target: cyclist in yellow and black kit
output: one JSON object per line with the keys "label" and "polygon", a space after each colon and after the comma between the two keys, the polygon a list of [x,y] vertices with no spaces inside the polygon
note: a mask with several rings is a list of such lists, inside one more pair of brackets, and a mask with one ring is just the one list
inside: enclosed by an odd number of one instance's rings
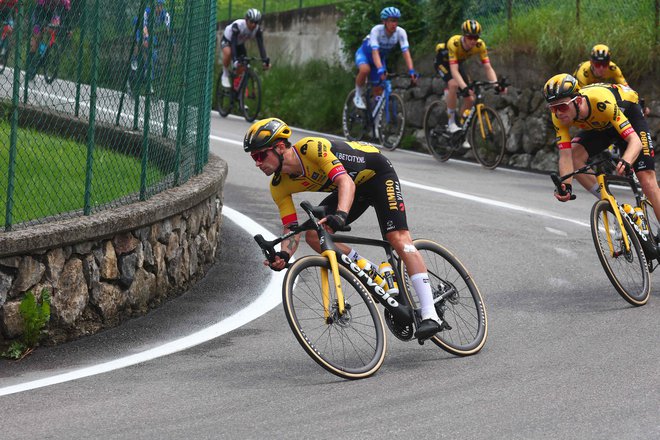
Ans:
{"label": "cyclist in yellow and black kit", "polygon": [[[497,76],[490,63],[485,43],[480,37],[482,27],[476,20],[466,20],[462,25],[462,35],[454,35],[445,43],[439,43],[436,47],[436,57],[434,66],[447,85],[448,91],[446,97],[448,120],[448,130],[452,133],[459,131],[460,129],[455,120],[457,101],[457,92],[464,96],[461,114],[472,106],[473,100],[471,93],[467,88],[467,77],[463,67],[463,62],[474,55],[479,55],[488,81],[497,82]],[[496,91],[505,93],[506,89],[501,89],[497,86]]]}
{"label": "cyclist in yellow and black kit", "polygon": [[[557,134],[556,139],[559,150],[559,174],[565,175],[586,164],[588,158],[604,150],[612,143],[622,148],[623,154],[615,170],[621,175],[631,167],[635,170],[643,191],[654,206],[656,217],[660,219],[660,189],[657,183],[654,162],[654,149],[648,125],[638,101],[637,93],[627,86],[616,84],[597,84],[581,87],[571,74],[558,74],[549,79],[544,86],[543,92],[552,114],[552,120]],[[599,188],[594,175],[581,174],[575,177],[585,188],[596,196],[600,198]],[[563,184],[567,194],[561,196],[555,191],[555,197],[562,202],[568,201],[572,193],[571,178]],[[579,131],[573,138],[568,134],[571,126],[578,127]]]}
{"label": "cyclist in yellow and black kit", "polygon": [[[404,202],[398,177],[390,161],[373,145],[361,142],[332,141],[321,137],[305,137],[293,145],[288,140],[292,132],[284,122],[276,118],[268,118],[254,123],[248,130],[244,139],[244,150],[250,153],[257,166],[265,174],[272,177],[270,187],[272,198],[278,207],[285,234],[289,232],[298,222],[292,194],[307,191],[331,193],[320,204],[327,207],[329,214],[321,222],[331,231],[340,230],[361,216],[370,205],[375,208],[382,235],[394,248],[406,265],[411,281],[420,301],[422,321],[415,334],[419,339],[425,339],[447,327],[446,323],[440,319],[435,309],[427,271],[423,258],[414,246],[407,224]],[[300,238],[298,234],[281,243],[282,248],[272,263],[264,262],[274,270],[282,270],[289,259],[297,249]],[[318,238],[313,231],[308,231],[305,238],[308,244],[320,253]],[[336,245],[353,260],[360,258],[356,251],[343,244]]]}
{"label": "cyclist in yellow and black kit", "polygon": [[[601,44],[597,44],[591,49],[590,60],[580,63],[573,75],[577,80],[580,86],[584,86],[597,83],[611,83],[625,85],[629,85],[621,70],[615,63],[611,61],[611,52],[608,46]],[[643,110],[645,117],[650,113],[650,109],[646,108],[642,98],[638,101]]]}

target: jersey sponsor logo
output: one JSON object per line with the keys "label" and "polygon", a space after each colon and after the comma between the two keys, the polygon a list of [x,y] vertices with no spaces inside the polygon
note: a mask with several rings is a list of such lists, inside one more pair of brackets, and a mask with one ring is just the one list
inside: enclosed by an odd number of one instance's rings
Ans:
{"label": "jersey sponsor logo", "polygon": [[332,163],[332,165],[338,165],[342,163],[340,161],[336,159],[337,160],[333,160]]}
{"label": "jersey sponsor logo", "polygon": [[271,181],[271,185],[273,186],[277,186],[281,183],[282,177],[281,179],[281,174],[278,174],[274,175]]}
{"label": "jersey sponsor logo", "polygon": [[602,102],[598,102],[596,106],[597,108],[600,112],[604,112],[606,109],[607,108],[606,103]]}
{"label": "jersey sponsor logo", "polygon": [[318,180],[319,176],[319,173],[315,172],[314,172],[311,177],[312,180]]}
{"label": "jersey sponsor logo", "polygon": [[631,121],[627,120],[626,121],[621,124],[620,124],[619,128],[622,129],[628,126],[629,124],[630,126],[630,122]]}
{"label": "jersey sponsor logo", "polygon": [[318,149],[317,154],[319,158],[328,156],[327,155],[327,147],[324,145],[319,140],[318,145]]}
{"label": "jersey sponsor logo", "polygon": [[385,182],[386,186],[386,191],[388,203],[389,210],[405,210],[405,207],[403,207],[402,197],[399,183],[392,180],[393,179],[389,179]]}
{"label": "jersey sponsor logo", "polygon": [[300,148],[300,152],[302,155],[306,155],[307,150],[309,145],[305,144]]}
{"label": "jersey sponsor logo", "polygon": [[335,155],[340,161],[344,162],[365,163],[365,158],[360,156],[343,153],[338,151]]}
{"label": "jersey sponsor logo", "polygon": [[621,132],[621,134],[622,138],[626,138],[628,136],[632,133],[634,132],[634,131],[633,127],[628,127],[628,128]]}

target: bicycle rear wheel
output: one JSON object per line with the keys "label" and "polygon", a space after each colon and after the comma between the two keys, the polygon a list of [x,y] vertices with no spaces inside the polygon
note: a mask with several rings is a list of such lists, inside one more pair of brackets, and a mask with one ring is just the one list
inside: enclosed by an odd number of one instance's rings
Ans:
{"label": "bicycle rear wheel", "polygon": [[343,108],[342,119],[342,125],[343,133],[347,140],[352,141],[361,141],[368,132],[368,118],[366,110],[356,108],[353,101],[355,94],[355,90],[352,90],[347,97]]}
{"label": "bicycle rear wheel", "polygon": [[494,169],[500,164],[504,156],[506,147],[506,131],[503,123],[500,117],[496,111],[490,107],[484,106],[480,113],[475,114],[469,132],[469,141],[471,145],[476,159],[482,166],[488,169]]}
{"label": "bicycle rear wheel", "polygon": [[0,75],[4,72],[7,66],[8,61],[10,52],[10,41],[9,37],[7,37],[0,42]]}
{"label": "bicycle rear wheel", "polygon": [[433,101],[425,113],[423,124],[426,141],[426,147],[434,158],[441,162],[447,161],[453,152],[453,148],[450,143],[450,136],[446,129],[448,119],[445,104],[441,101]]}
{"label": "bicycle rear wheel", "polygon": [[230,113],[233,103],[232,99],[232,95],[233,91],[229,88],[223,88],[221,81],[222,72],[218,78],[216,86],[216,109],[221,117],[226,117]]}
{"label": "bicycle rear wheel", "polygon": [[607,200],[602,200],[595,203],[591,212],[591,230],[596,250],[600,261],[609,279],[619,294],[632,305],[639,306],[644,305],[648,300],[650,292],[650,277],[646,259],[643,252],[639,241],[626,217],[623,217],[624,228],[630,242],[630,250],[626,252],[622,232],[611,205]]}
{"label": "bicycle rear wheel", "polygon": [[400,143],[404,133],[406,119],[404,103],[401,97],[395,93],[391,93],[386,103],[381,108],[379,119],[379,129],[378,131],[379,139],[383,148],[390,151],[396,149]]}
{"label": "bicycle rear wheel", "polygon": [[259,113],[261,105],[261,84],[260,79],[256,73],[253,70],[249,69],[245,72],[245,76],[243,86],[240,90],[240,94],[239,101],[244,117],[247,122],[251,122],[255,120]]}
{"label": "bicycle rear wheel", "polygon": [[[382,365],[386,350],[386,338],[382,319],[364,286],[345,268],[340,266],[341,287],[345,298],[345,311],[343,315],[339,315],[337,298],[328,261],[325,257],[309,255],[296,260],[285,275],[283,286],[283,303],[286,317],[297,340],[305,350],[318,364],[331,373],[347,379],[359,379],[373,375]],[[325,317],[322,299],[321,268],[328,268],[330,280],[330,316]]]}
{"label": "bicycle rear wheel", "polygon": [[[413,243],[421,254],[426,264],[434,299],[442,297],[435,306],[439,316],[451,326],[451,330],[444,330],[434,335],[431,339],[437,346],[454,355],[465,356],[476,354],[482,349],[486,341],[488,330],[486,309],[479,290],[473,279],[467,270],[458,259],[447,249],[431,240],[417,239]],[[402,260],[399,268],[404,277],[405,282],[401,283],[405,293],[412,304],[418,303]]]}
{"label": "bicycle rear wheel", "polygon": [[63,46],[57,42],[51,47],[50,47],[44,55],[43,63],[44,67],[44,78],[47,84],[52,84],[57,77],[63,50]]}

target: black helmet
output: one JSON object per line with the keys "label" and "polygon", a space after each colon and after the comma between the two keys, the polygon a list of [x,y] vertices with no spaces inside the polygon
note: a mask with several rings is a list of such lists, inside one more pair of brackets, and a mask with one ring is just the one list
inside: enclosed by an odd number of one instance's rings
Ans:
{"label": "black helmet", "polygon": [[245,152],[250,152],[269,147],[275,143],[278,139],[288,139],[291,135],[291,131],[287,124],[277,118],[267,118],[255,122],[247,131],[244,139],[243,146]]}

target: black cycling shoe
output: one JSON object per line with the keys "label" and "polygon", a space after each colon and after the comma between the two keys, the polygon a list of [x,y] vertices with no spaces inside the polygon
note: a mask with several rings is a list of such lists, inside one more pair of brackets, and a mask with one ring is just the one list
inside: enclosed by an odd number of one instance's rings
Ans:
{"label": "black cycling shoe", "polygon": [[451,326],[445,321],[441,321],[440,323],[433,319],[426,319],[421,322],[417,329],[415,333],[415,337],[420,340],[426,339],[443,330],[451,330]]}

